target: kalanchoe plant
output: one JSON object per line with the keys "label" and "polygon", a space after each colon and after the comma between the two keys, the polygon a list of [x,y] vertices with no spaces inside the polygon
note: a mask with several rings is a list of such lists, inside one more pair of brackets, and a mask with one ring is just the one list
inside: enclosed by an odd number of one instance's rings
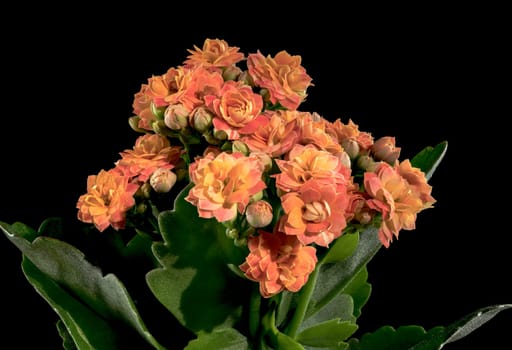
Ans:
{"label": "kalanchoe plant", "polygon": [[132,149],[124,150],[111,167],[88,177],[86,191],[77,200],[77,220],[49,218],[36,230],[21,223],[0,223],[5,236],[23,252],[22,268],[26,278],[60,316],[57,328],[66,349],[119,349],[124,348],[195,349],[437,349],[468,334],[511,304],[488,306],[449,325],[427,329],[413,325],[368,330],[358,339],[353,336],[358,328],[357,321],[371,292],[366,265],[382,247],[389,247],[402,231],[414,229],[417,215],[437,203],[428,182],[447,150],[446,140],[425,149],[411,159],[402,160],[394,137],[384,136],[377,139],[350,120],[330,121],[316,113],[298,110],[313,82],[298,57],[282,51],[271,57],[258,52],[246,55],[220,39],[206,39],[202,48],[193,47],[184,63],[148,80],[135,95],[130,126],[139,134]]}

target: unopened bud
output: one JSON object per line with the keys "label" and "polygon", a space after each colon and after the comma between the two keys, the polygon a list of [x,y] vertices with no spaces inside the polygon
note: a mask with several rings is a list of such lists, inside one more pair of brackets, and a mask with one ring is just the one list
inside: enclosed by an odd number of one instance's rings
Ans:
{"label": "unopened bud", "polygon": [[242,71],[238,77],[238,81],[240,81],[247,85],[254,87],[255,85],[254,81],[248,72],[249,71]]}
{"label": "unopened bud", "polygon": [[222,75],[224,80],[226,81],[231,80],[235,80],[238,78],[242,71],[240,68],[234,65],[230,66],[229,66],[224,69]]}
{"label": "unopened bud", "polygon": [[221,130],[214,130],[213,135],[217,140],[223,141],[227,139],[228,137],[227,133],[225,131]]}
{"label": "unopened bud", "polygon": [[239,238],[239,233],[237,229],[233,228],[227,228],[225,232],[227,237],[232,239],[236,239]]}
{"label": "unopened bud", "polygon": [[165,110],[164,117],[165,125],[169,128],[173,130],[180,130],[188,126],[189,111],[186,107],[181,104],[177,104],[173,105],[169,105]]}
{"label": "unopened bud", "polygon": [[213,121],[212,113],[204,107],[199,107],[195,109],[195,110],[192,117],[192,124],[195,130],[196,130],[201,133],[203,133],[210,129],[212,125],[212,119]]}
{"label": "unopened bud", "polygon": [[372,146],[371,150],[376,160],[381,160],[393,165],[399,157],[401,148],[395,146],[395,138],[387,136],[386,137],[382,137],[377,140]]}
{"label": "unopened bud", "polygon": [[351,159],[355,159],[358,155],[360,150],[359,144],[353,139],[346,139],[341,144],[344,150],[349,156]]}
{"label": "unopened bud", "polygon": [[154,191],[158,193],[165,193],[169,192],[176,182],[177,180],[177,175],[172,172],[171,170],[167,169],[160,168],[153,172],[150,178],[150,184]]}
{"label": "unopened bud", "polygon": [[342,164],[347,168],[351,168],[351,160],[349,156],[346,152],[340,152],[339,154],[338,152],[338,157],[340,160],[341,164]]}
{"label": "unopened bud", "polygon": [[249,153],[249,149],[247,145],[243,142],[239,140],[235,140],[232,144],[232,152],[239,152],[245,155],[246,157]]}
{"label": "unopened bud", "polygon": [[375,170],[376,164],[377,164],[373,158],[367,155],[362,155],[358,157],[357,162],[358,167],[362,169],[367,171],[371,171]]}
{"label": "unopened bud", "polygon": [[164,118],[164,111],[166,110],[166,106],[161,107],[157,107],[152,101],[150,105],[150,110],[157,120],[163,120]]}
{"label": "unopened bud", "polygon": [[146,132],[138,126],[140,121],[141,120],[139,116],[131,116],[128,121],[129,125],[134,131],[139,132]]}
{"label": "unopened bud", "polygon": [[256,157],[259,161],[263,168],[263,171],[266,172],[272,169],[272,160],[271,156],[267,153],[258,151],[255,151],[250,153],[251,158],[252,157]]}
{"label": "unopened bud", "polygon": [[262,200],[258,200],[249,204],[246,209],[246,217],[247,221],[252,227],[259,228],[264,227],[268,225],[272,222],[273,217],[273,213],[272,206],[266,201]]}

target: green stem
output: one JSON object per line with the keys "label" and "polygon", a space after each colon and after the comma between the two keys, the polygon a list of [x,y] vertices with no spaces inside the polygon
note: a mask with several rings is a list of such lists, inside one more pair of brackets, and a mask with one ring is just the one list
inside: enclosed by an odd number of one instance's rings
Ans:
{"label": "green stem", "polygon": [[252,289],[250,298],[249,311],[249,334],[255,339],[257,335],[261,322],[260,318],[261,296],[259,290],[258,284],[255,284]]}
{"label": "green stem", "polygon": [[302,288],[300,292],[298,303],[294,313],[293,317],[288,325],[285,333],[292,338],[295,339],[298,330],[304,319],[308,305],[316,285],[317,278],[318,274],[321,264],[317,264],[316,268],[310,275],[307,283]]}

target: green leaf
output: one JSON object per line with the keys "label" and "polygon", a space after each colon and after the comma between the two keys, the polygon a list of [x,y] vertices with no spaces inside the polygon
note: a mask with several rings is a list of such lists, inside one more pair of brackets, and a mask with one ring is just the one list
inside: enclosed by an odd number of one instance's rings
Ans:
{"label": "green leaf", "polygon": [[417,344],[427,336],[427,332],[420,326],[402,326],[396,329],[390,326],[384,326],[372,333],[367,333],[363,335],[360,341],[353,339],[349,339],[350,350],[373,350],[377,349],[382,350],[400,350],[411,349],[411,347]]}
{"label": "green leaf", "polygon": [[252,285],[250,281],[241,278],[232,272],[228,266],[229,264],[240,265],[247,254],[247,248],[236,247],[232,239],[228,238],[225,233],[225,227],[214,219],[205,219],[198,217],[197,208],[185,200],[190,186],[184,189],[176,198],[173,211],[163,211],[159,217],[159,226],[165,243],[155,243],[152,251],[162,266],[149,272],[146,277],[149,287],[158,300],[186,327],[196,333],[203,331],[210,332],[216,328],[230,328],[239,320],[243,305],[247,303]]}
{"label": "green leaf", "polygon": [[39,236],[31,243],[24,238],[29,229],[24,225],[9,225],[0,222],[0,227],[10,241],[43,273],[58,284],[70,291],[93,310],[106,319],[122,321],[134,328],[142,337],[157,349],[164,349],[147,329],[126,289],[116,276],[112,274],[103,275],[100,269],[87,261],[83,253],[73,246],[60,240],[44,236]]}
{"label": "green leaf", "polygon": [[365,333],[360,340],[354,339],[349,339],[350,350],[372,350],[377,349],[388,350],[439,350],[445,345],[460,339],[466,336],[487,322],[499,313],[504,310],[512,308],[512,304],[502,304],[482,308],[466,316],[446,327],[439,326],[431,329],[427,332],[421,326],[402,326],[395,330],[393,327],[387,326],[382,327],[372,333]]}
{"label": "green leaf", "polygon": [[370,297],[371,291],[372,290],[371,285],[367,282],[368,276],[368,272],[366,267],[364,267],[355,275],[353,280],[344,288],[344,292],[352,297],[354,305],[353,310],[353,315],[356,319],[361,315],[362,307],[366,304]]}
{"label": "green leaf", "polygon": [[283,350],[304,350],[304,347],[299,343],[295,340],[283,333],[279,332],[276,335],[277,346],[276,349]]}
{"label": "green leaf", "polygon": [[67,350],[77,350],[77,348],[73,339],[67,329],[66,326],[62,320],[63,319],[59,319],[56,324],[57,329],[59,334],[63,341],[62,344],[64,349]]}
{"label": "green leaf", "polygon": [[306,312],[306,318],[316,313],[325,306],[340,293],[344,293],[346,289],[356,278],[361,271],[366,268],[367,264],[382,246],[381,242],[378,239],[377,232],[377,228],[371,227],[359,233],[354,233],[354,235],[359,235],[359,240],[358,245],[353,255],[346,259],[336,263],[330,264],[324,264],[320,267],[320,271],[315,288]]}
{"label": "green leaf", "polygon": [[344,260],[351,255],[354,251],[358,243],[359,237],[357,234],[347,233],[336,239],[334,243],[329,249],[327,253],[323,259],[321,263],[325,264],[328,263],[332,263]]}
{"label": "green leaf", "polygon": [[336,347],[356,331],[358,327],[355,323],[348,321],[342,321],[338,319],[334,319],[332,320],[317,324],[299,333],[296,340],[302,344],[315,347]]}
{"label": "green leaf", "polygon": [[354,306],[354,302],[351,296],[347,294],[343,293],[332,298],[328,304],[310,317],[305,319],[299,327],[299,331],[306,329],[325,322],[337,319],[337,320],[355,322],[355,318],[353,315]]}
{"label": "green leaf", "polygon": [[448,141],[444,141],[433,147],[429,146],[425,148],[417,154],[411,159],[411,165],[420,169],[425,173],[427,180],[431,178],[432,175],[444,157],[446,153],[448,145]]}
{"label": "green leaf", "polygon": [[[77,348],[81,350],[91,349],[114,349],[119,347],[120,340],[119,336],[112,327],[111,324],[103,319],[89,308],[73,297],[50,278],[39,270],[31,261],[24,257],[22,263],[23,272],[27,279],[36,290],[51,306],[58,315],[65,326],[65,332],[71,337]],[[68,346],[69,341],[64,338],[67,350],[73,348]],[[63,328],[59,327],[61,335],[63,335]]]}
{"label": "green leaf", "polygon": [[211,333],[200,333],[196,339],[189,342],[189,343],[184,350],[202,350],[206,349],[231,350],[249,350],[250,348],[247,338],[236,330],[232,328],[224,328],[212,331]]}
{"label": "green leaf", "polygon": [[467,315],[459,320],[444,328],[442,327],[437,327],[437,332],[429,332],[429,337],[411,349],[418,350],[440,349],[445,345],[458,340],[466,336],[486,323],[494,317],[501,311],[512,308],[512,304],[500,304],[481,308]]}

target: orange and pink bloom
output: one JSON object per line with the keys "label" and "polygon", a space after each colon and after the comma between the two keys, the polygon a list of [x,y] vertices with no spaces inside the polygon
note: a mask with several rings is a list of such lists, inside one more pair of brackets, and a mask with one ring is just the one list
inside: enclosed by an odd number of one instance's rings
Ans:
{"label": "orange and pink bloom", "polygon": [[125,228],[126,219],[126,212],[135,205],[134,193],[139,189],[139,185],[130,182],[129,178],[111,170],[109,171],[102,170],[96,175],[90,175],[87,180],[87,192],[79,197],[77,204],[78,212],[78,219],[83,222],[94,224],[97,229],[102,232],[110,226],[117,230]]}
{"label": "orange and pink bloom", "polygon": [[268,90],[270,100],[273,105],[278,103],[287,109],[294,110],[303,102],[307,95],[307,88],[312,85],[312,79],[301,64],[301,56],[297,55],[291,55],[285,51],[281,51],[274,56],[264,56],[258,51],[257,53],[249,54],[247,60],[248,71],[255,84],[263,88]]}
{"label": "orange and pink bloom", "polygon": [[153,172],[159,168],[168,169],[172,169],[179,160],[183,151],[181,146],[172,146],[167,138],[158,134],[147,134],[138,137],[133,148],[120,153],[121,159],[117,161],[115,169],[126,177],[142,182],[147,181]]}
{"label": "orange and pink bloom", "polygon": [[283,291],[297,292],[307,283],[310,273],[315,269],[317,261],[316,251],[315,247],[303,245],[295,236],[290,236],[278,231],[271,233],[260,230],[258,235],[249,237],[248,242],[249,254],[240,268],[248,279],[255,281],[259,283],[260,292],[263,297],[269,298]]}
{"label": "orange and pink bloom", "polygon": [[263,166],[258,158],[245,156],[241,153],[231,153],[223,152],[217,155],[210,153],[195,160],[189,167],[190,181],[195,184],[189,191],[186,200],[196,206],[200,217],[205,218],[215,217],[218,222],[225,222],[234,219],[238,213],[242,214],[253,196],[266,188],[266,183],[262,180]]}
{"label": "orange and pink bloom", "polygon": [[[370,208],[382,214],[382,222],[378,234],[380,240],[385,247],[388,247],[394,238],[398,238],[400,230],[414,230],[417,214],[424,209],[431,207],[435,200],[430,196],[429,187],[426,183],[426,178],[421,173],[410,166],[410,163],[406,162],[402,170],[405,177],[400,174],[400,166],[397,162],[394,167],[385,162],[380,162],[374,172],[366,172],[364,175],[364,187],[370,198],[366,201]],[[407,182],[409,177],[411,183]]]}

